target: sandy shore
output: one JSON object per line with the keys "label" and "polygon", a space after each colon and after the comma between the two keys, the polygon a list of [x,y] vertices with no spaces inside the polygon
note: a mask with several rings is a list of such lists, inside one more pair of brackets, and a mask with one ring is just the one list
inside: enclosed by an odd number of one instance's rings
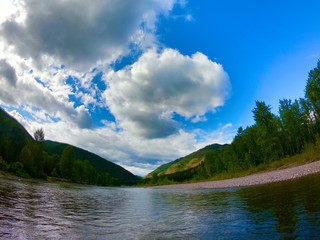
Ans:
{"label": "sandy shore", "polygon": [[286,169],[276,170],[268,172],[259,173],[243,177],[224,180],[204,182],[184,184],[179,184],[160,186],[154,188],[179,189],[194,189],[217,188],[221,188],[236,187],[257,185],[283,181],[298,178],[303,176],[320,172],[320,161],[316,161],[299,166],[287,168]]}

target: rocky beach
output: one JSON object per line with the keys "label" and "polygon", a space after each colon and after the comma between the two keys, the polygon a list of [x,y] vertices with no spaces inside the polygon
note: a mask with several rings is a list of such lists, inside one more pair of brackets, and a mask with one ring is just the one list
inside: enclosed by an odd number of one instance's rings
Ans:
{"label": "rocky beach", "polygon": [[271,171],[253,174],[248,176],[223,180],[212,181],[193,183],[182,184],[178,184],[158,186],[154,188],[179,189],[199,189],[220,188],[237,187],[250,186],[277,182],[295,179],[304,176],[311,174],[320,173],[320,161],[316,161],[302,165]]}

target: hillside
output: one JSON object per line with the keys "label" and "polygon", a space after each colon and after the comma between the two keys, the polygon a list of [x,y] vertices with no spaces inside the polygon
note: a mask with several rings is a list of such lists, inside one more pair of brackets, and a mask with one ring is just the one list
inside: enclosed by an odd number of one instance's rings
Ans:
{"label": "hillside", "polygon": [[0,109],[0,156],[10,162],[18,161],[20,153],[23,147],[29,142],[33,141],[33,139],[29,133],[25,130],[17,120],[12,117],[1,108]]}
{"label": "hillside", "polygon": [[[95,154],[80,148],[72,146],[75,152],[76,159],[84,161],[84,160],[88,160],[92,165],[94,167],[100,172],[107,172],[113,177],[119,180],[122,184],[129,185],[133,185],[137,183],[139,179],[134,175],[130,172],[120,166],[105,159]],[[44,143],[44,150],[52,155],[56,154],[61,155],[66,147],[71,145],[47,140]]]}
{"label": "hillside", "polygon": [[19,122],[0,108],[0,170],[7,171],[19,176],[26,177],[45,178],[48,176],[53,176],[57,178],[67,178],[62,174],[61,165],[65,149],[71,146],[72,152],[70,157],[74,159],[69,159],[72,165],[69,167],[70,175],[70,181],[83,183],[105,185],[135,185],[139,180],[139,178],[115,163],[106,160],[91,152],[66,144],[51,141],[37,142],[33,138]]}
{"label": "hillside", "polygon": [[205,159],[206,155],[211,153],[217,150],[224,148],[227,144],[223,145],[217,144],[213,144],[205,147],[184,157],[178,159],[174,161],[162,165],[152,172],[148,174],[145,178],[151,178],[155,176],[159,176],[157,177],[179,173],[187,172],[198,167]]}

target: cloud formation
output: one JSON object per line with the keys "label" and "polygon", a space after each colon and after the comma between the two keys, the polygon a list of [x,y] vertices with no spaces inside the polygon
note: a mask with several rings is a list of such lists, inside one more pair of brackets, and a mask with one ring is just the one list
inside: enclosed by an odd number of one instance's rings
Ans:
{"label": "cloud formation", "polygon": [[140,136],[147,138],[156,138],[165,137],[178,132],[180,124],[172,118],[174,113],[184,117],[188,120],[206,119],[202,117],[207,111],[215,111],[216,108],[223,105],[229,93],[230,87],[228,76],[221,65],[210,60],[202,53],[195,53],[191,57],[180,54],[177,50],[169,49],[165,49],[159,53],[154,49],[151,49],[143,54],[134,64],[116,72],[113,71],[106,76],[108,88],[105,93],[107,104],[122,128]]}
{"label": "cloud formation", "polygon": [[2,59],[0,61],[0,77],[1,81],[6,81],[9,85],[14,86],[15,86],[17,81],[17,77],[15,69],[9,64],[8,64],[6,60]]}
{"label": "cloud formation", "polygon": [[18,79],[14,68],[4,60],[0,60],[0,104],[10,105],[17,107],[21,106],[39,109],[40,108],[44,110],[53,117],[67,120],[72,122],[81,128],[89,128],[91,125],[91,119],[89,114],[85,107],[81,106],[74,108],[72,103],[68,102],[66,98],[60,98],[54,93],[34,79],[31,74],[27,74],[23,75]]}
{"label": "cloud formation", "polygon": [[[33,0],[23,0],[18,13],[3,23],[0,29],[0,34],[5,42],[9,45],[14,46],[14,52],[24,58],[31,58],[39,65],[44,61],[46,56],[50,56],[64,64],[70,65],[74,67],[87,68],[93,67],[99,61],[109,63],[128,53],[130,43],[136,43],[143,39],[142,35],[153,31],[158,12],[167,12],[171,10],[175,2],[172,0],[139,0],[135,1],[119,0],[93,0],[89,1],[83,0],[54,0],[56,1],[46,0],[41,1]],[[18,21],[23,16],[23,22]],[[145,26],[141,32],[141,25]]]}
{"label": "cloud formation", "polygon": [[[140,0],[136,1],[116,0],[96,0],[90,1],[80,0],[65,0],[49,1],[23,0],[15,1],[14,5],[9,1],[5,1],[6,10],[11,9],[7,14],[1,12],[0,39],[0,50],[3,58],[0,63],[0,75],[1,79],[0,102],[13,106],[26,105],[32,108],[41,108],[53,117],[73,122],[81,127],[91,127],[91,118],[86,108],[88,104],[102,105],[95,99],[97,92],[90,82],[93,76],[90,69],[100,64],[105,65],[102,69],[109,68],[108,64],[117,60],[130,52],[130,44],[145,46],[144,36],[153,34],[158,14],[164,14],[171,10],[176,0]],[[71,91],[73,86],[66,85],[66,79],[70,77],[78,79],[77,91]],[[76,94],[81,101],[80,106],[75,104],[69,97]]]}

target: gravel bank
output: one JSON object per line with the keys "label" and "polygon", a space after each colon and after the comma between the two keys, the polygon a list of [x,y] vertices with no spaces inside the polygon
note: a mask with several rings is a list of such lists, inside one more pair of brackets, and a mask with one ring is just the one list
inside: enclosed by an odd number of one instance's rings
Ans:
{"label": "gravel bank", "polygon": [[154,188],[178,189],[193,189],[216,188],[223,188],[234,187],[249,186],[276,182],[288,180],[298,178],[307,175],[320,172],[320,161],[316,161],[299,166],[267,172],[259,173],[243,177],[224,180],[204,182],[184,184],[180,184],[160,186]]}

